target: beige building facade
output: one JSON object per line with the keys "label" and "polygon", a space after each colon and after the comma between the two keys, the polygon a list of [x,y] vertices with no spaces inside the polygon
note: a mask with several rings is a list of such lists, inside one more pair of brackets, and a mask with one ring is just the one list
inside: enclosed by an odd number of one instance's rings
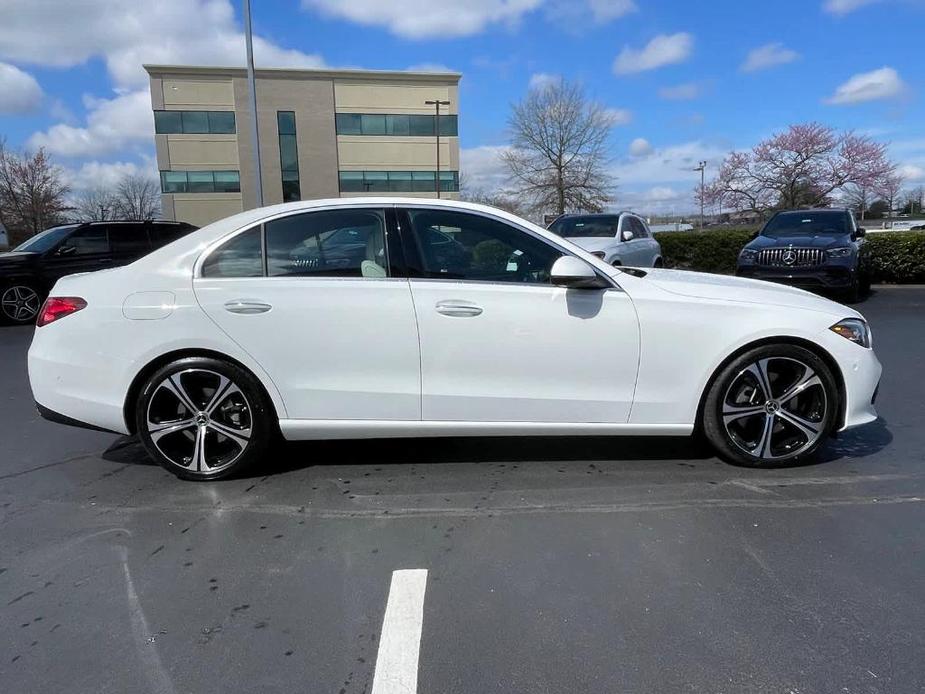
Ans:
{"label": "beige building facade", "polygon": [[[458,198],[459,178],[458,99],[459,73],[341,70],[256,69],[257,109],[264,205],[303,199],[373,195],[436,197],[438,184],[441,197]],[[156,155],[160,172],[163,218],[203,225],[258,205],[250,94],[245,68],[147,65],[155,120]],[[426,101],[443,101],[438,119],[433,105]],[[437,173],[437,127],[439,131],[439,177]]]}

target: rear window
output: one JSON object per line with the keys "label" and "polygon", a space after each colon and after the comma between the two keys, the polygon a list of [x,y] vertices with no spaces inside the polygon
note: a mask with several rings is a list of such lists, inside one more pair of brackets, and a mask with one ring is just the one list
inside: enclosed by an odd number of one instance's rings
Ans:
{"label": "rear window", "polygon": [[844,212],[838,211],[817,211],[810,210],[781,213],[775,216],[767,223],[761,233],[764,236],[775,238],[790,236],[822,236],[826,235],[837,236],[845,235],[851,232],[848,215]]}
{"label": "rear window", "polygon": [[605,215],[603,216],[581,216],[561,218],[552,223],[548,229],[564,238],[611,237],[616,237],[619,215]]}

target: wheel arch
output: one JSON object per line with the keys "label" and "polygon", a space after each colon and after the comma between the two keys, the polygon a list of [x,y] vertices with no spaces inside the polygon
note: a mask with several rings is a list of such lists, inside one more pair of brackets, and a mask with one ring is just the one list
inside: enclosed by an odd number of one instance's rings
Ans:
{"label": "wheel arch", "polygon": [[711,374],[700,396],[696,413],[695,430],[702,431],[705,404],[709,393],[718,376],[731,362],[750,350],[759,347],[774,344],[784,344],[798,346],[808,350],[821,359],[830,370],[835,380],[838,393],[838,407],[836,423],[832,431],[838,431],[844,425],[847,405],[846,388],[843,374],[837,362],[829,352],[819,345],[809,340],[792,336],[775,336],[754,340],[739,347],[724,358]]}
{"label": "wheel arch", "polygon": [[156,371],[167,364],[178,359],[194,357],[216,359],[228,362],[245,371],[252,376],[259,385],[271,410],[273,418],[278,421],[279,417],[275,402],[262,380],[252,369],[238,360],[224,353],[214,350],[198,348],[183,348],[164,353],[149,362],[136,374],[127,391],[125,400],[123,404],[123,419],[128,430],[131,434],[135,434],[137,430],[134,413],[134,408],[146,380]]}

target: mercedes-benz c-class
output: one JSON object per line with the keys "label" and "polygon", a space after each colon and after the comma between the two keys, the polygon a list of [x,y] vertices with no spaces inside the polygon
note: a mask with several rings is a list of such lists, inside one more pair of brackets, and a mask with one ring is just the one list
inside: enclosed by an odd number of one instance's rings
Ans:
{"label": "mercedes-benz c-class", "polygon": [[495,208],[443,200],[357,198],[291,203],[248,211],[202,228],[124,267],[60,278],[40,311],[29,357],[30,382],[40,413],[53,420],[138,435],[151,455],[180,478],[213,480],[264,465],[273,438],[310,439],[443,436],[624,435],[705,435],[723,457],[735,463],[757,466],[787,464],[813,456],[831,433],[875,420],[874,397],[881,370],[864,317],[850,308],[803,291],[760,281],[669,270],[616,268],[552,232]]}

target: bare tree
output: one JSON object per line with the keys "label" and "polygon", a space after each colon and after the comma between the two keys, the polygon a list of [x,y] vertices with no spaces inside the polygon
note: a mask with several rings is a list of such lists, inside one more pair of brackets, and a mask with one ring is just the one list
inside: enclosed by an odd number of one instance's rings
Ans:
{"label": "bare tree", "polygon": [[530,90],[522,102],[514,105],[509,120],[512,148],[501,156],[518,184],[517,195],[531,199],[542,208],[562,214],[569,209],[600,211],[610,201],[614,186],[614,179],[606,170],[608,137],[613,126],[613,118],[601,104],[588,100],[581,85],[563,80],[558,80]]}
{"label": "bare tree", "polygon": [[116,219],[117,205],[116,193],[114,189],[100,186],[95,188],[83,191],[77,195],[73,204],[74,208],[72,214],[73,220],[83,222],[90,221],[104,221]]}
{"label": "bare tree", "polygon": [[861,220],[864,221],[871,205],[875,199],[875,191],[873,186],[852,183],[846,186],[843,192],[843,200],[848,207],[858,212]]}
{"label": "bare tree", "polygon": [[724,161],[717,176],[704,191],[709,200],[723,199],[725,205],[734,209],[764,212],[771,209],[827,205],[834,194],[842,191],[851,184],[872,190],[894,172],[894,165],[887,159],[885,146],[867,137],[848,132],[839,134],[833,128],[816,123],[791,126],[786,132],[776,134],[746,152],[733,152]]}
{"label": "bare tree", "polygon": [[116,216],[126,220],[150,220],[160,215],[160,187],[157,181],[150,177],[139,175],[130,174],[123,177],[117,185],[114,196]]}
{"label": "bare tree", "polygon": [[903,194],[903,205],[902,212],[908,214],[919,214],[923,213],[923,205],[925,205],[925,187],[921,186],[917,186],[906,190]]}
{"label": "bare tree", "polygon": [[875,189],[878,195],[884,199],[888,204],[888,216],[892,217],[902,189],[904,182],[902,175],[895,171],[884,177],[875,185]]}
{"label": "bare tree", "polygon": [[69,209],[66,200],[69,189],[63,180],[61,170],[50,161],[43,148],[31,154],[27,152],[17,153],[8,149],[4,140],[0,138],[0,222],[9,232],[12,245],[64,220]]}

